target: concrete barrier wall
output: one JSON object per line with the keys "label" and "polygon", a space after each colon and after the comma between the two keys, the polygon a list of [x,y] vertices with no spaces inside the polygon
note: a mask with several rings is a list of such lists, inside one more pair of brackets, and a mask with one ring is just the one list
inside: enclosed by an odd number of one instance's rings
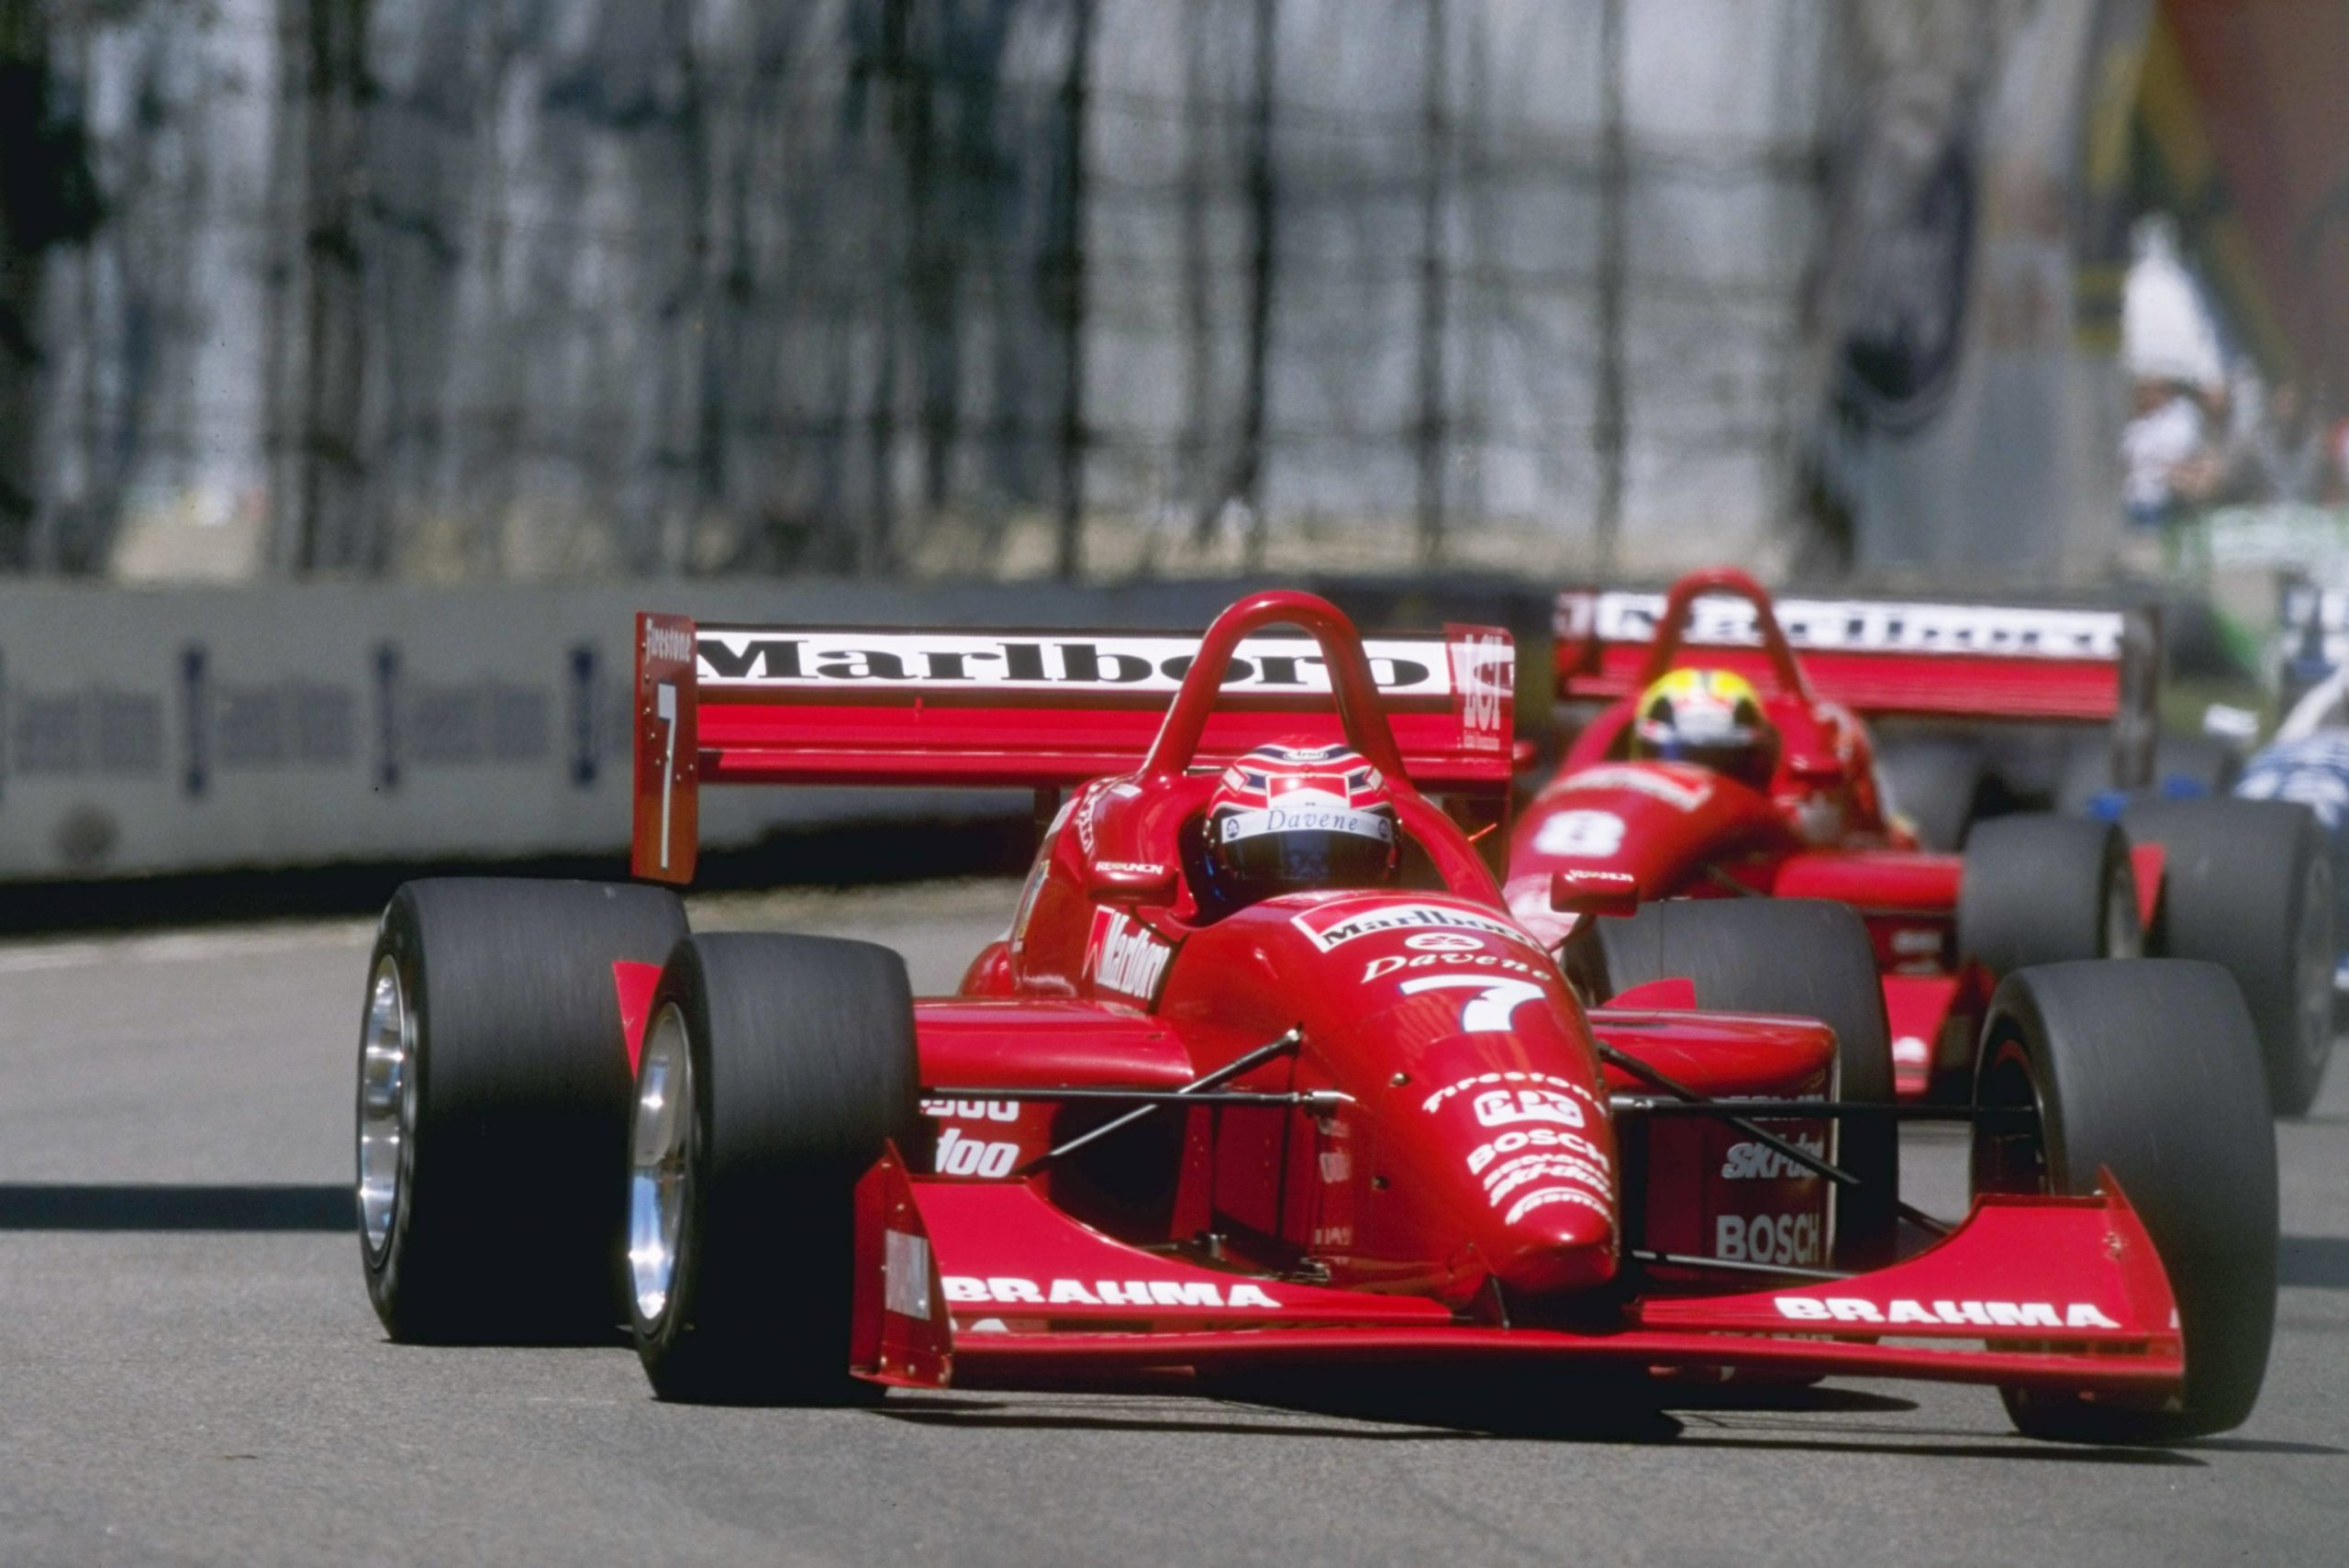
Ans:
{"label": "concrete barrier wall", "polygon": [[[654,607],[716,618],[881,625],[1201,626],[1240,589],[1229,581],[1100,591],[1019,586],[923,590],[827,582],[773,586],[629,585],[612,587],[279,585],[142,591],[64,585],[0,585],[0,880],[83,878],[245,867],[618,851],[627,841],[632,613]],[[778,825],[1023,808],[999,792],[714,791],[705,797],[705,841],[739,845]]]}

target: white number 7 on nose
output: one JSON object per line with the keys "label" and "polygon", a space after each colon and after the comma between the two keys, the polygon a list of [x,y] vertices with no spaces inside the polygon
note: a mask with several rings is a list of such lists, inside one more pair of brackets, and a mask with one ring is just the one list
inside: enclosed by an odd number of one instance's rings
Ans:
{"label": "white number 7 on nose", "polygon": [[1480,993],[1464,1004],[1460,1027],[1464,1032],[1508,1032],[1515,1009],[1524,1002],[1540,998],[1544,995],[1542,985],[1521,980],[1458,974],[1426,976],[1405,982],[1399,989],[1408,995],[1439,989],[1471,988]]}

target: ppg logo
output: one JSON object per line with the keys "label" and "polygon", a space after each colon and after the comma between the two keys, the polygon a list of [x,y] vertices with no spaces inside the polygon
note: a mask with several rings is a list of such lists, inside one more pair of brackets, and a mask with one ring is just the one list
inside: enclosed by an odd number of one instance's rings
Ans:
{"label": "ppg logo", "polygon": [[1569,1095],[1552,1090],[1537,1088],[1496,1089],[1477,1095],[1472,1103],[1479,1124],[1489,1129],[1530,1122],[1547,1122],[1578,1129],[1586,1123],[1583,1111]]}

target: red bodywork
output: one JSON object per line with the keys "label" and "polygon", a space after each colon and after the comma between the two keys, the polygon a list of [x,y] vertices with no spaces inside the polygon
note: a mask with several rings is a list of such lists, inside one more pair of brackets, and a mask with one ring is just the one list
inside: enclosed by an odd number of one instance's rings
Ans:
{"label": "red bodywork", "polygon": [[[861,1186],[855,1369],[878,1382],[913,1385],[1189,1366],[1509,1357],[1653,1367],[1741,1367],[2162,1393],[2178,1386],[2183,1356],[2163,1267],[2125,1200],[1985,1199],[1952,1237],[1886,1271],[1845,1279],[1825,1273],[1833,1215],[1826,1181],[1714,1118],[1627,1115],[1614,1098],[1639,1086],[1599,1058],[1602,1040],[1706,1094],[1802,1100],[1829,1093],[1832,1038],[1818,1022],[1689,1011],[1686,984],[1658,984],[1624,1006],[1585,1014],[1539,938],[1513,917],[1469,833],[1506,810],[1510,653],[1505,635],[1455,628],[1442,643],[1389,640],[1376,676],[1351,624],[1321,599],[1274,592],[1238,604],[1185,651],[1174,687],[1146,705],[1082,680],[933,706],[935,686],[746,687],[696,692],[761,639],[833,647],[833,633],[713,631],[648,616],[644,631],[701,639],[698,662],[651,660],[639,756],[639,867],[691,863],[674,830],[695,784],[744,777],[1071,785],[1003,938],[974,957],[960,995],[915,1004],[926,1129],[891,1147]],[[1189,890],[1190,838],[1222,760],[1260,739],[1299,732],[1345,738],[1388,777],[1408,845],[1402,887],[1281,895],[1210,923]],[[1031,1172],[1046,1151],[1132,1107],[1116,1094],[1168,1095],[1252,1055],[1257,1063],[1224,1084]],[[1275,658],[1269,625],[1302,628],[1325,674],[1286,697],[1246,687]],[[1097,676],[1111,653],[1148,662],[1153,639],[1089,637],[1076,673]],[[1831,1121],[1788,1114],[1772,1127],[1813,1151],[1832,1149]],[[911,672],[923,634],[850,634]],[[1741,1258],[1759,1270],[1724,1292],[1718,1273],[1657,1258]],[[698,711],[697,749],[680,757],[669,738]],[[952,634],[1001,649],[1018,634]],[[624,1014],[640,979],[618,974]]]}
{"label": "red bodywork", "polygon": [[[1548,941],[1564,940],[1575,918],[1551,911],[1551,879],[1561,870],[1603,870],[1632,876],[1642,897],[1766,895],[1833,899],[1854,906],[1868,923],[1884,981],[1897,1085],[1907,1099],[1924,1095],[1936,1074],[1968,1065],[1976,1025],[1997,978],[1959,959],[1954,928],[1964,860],[1922,850],[1881,797],[1865,714],[2116,723],[2117,744],[2130,754],[2150,732],[2152,626],[2124,612],[1837,602],[1796,604],[1802,653],[1765,592],[1742,572],[1724,568],[1685,575],[1664,596],[1568,593],[1559,602],[1557,664],[1561,697],[1606,700],[1513,832],[1506,886],[1509,906]],[[1766,791],[1686,764],[1630,761],[1631,721],[1639,695],[1670,668],[1691,665],[1731,669],[1752,680],[1783,740],[1778,768]],[[2161,849],[2148,844],[2132,851],[2141,916],[2150,924],[2161,884]]]}

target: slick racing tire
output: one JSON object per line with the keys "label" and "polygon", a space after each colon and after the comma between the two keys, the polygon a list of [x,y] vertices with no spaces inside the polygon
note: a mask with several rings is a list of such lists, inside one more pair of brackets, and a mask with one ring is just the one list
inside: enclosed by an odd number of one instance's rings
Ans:
{"label": "slick racing tire", "polygon": [[2302,1115],[2315,1098],[2333,1046],[2334,913],[2332,871],[2320,826],[2308,807],[2294,802],[2217,799],[2143,803],[2126,811],[2122,822],[2133,840],[2162,845],[2165,869],[2152,945],[2162,955],[2206,960],[2224,966],[2239,983],[2260,1040],[2272,1108],[2278,1115]]}
{"label": "slick racing tire", "polygon": [[414,881],[398,889],[381,918],[362,1016],[357,1110],[360,1229],[368,1294],[392,1339],[410,1342],[536,1343],[612,1340],[622,1319],[618,1287],[630,1077],[612,965],[618,960],[659,964],[687,930],[682,904],[666,889],[580,882],[468,878]]}
{"label": "slick racing tire", "polygon": [[869,1401],[881,1390],[850,1375],[855,1187],[892,1140],[918,1126],[917,1051],[906,966],[896,953],[873,944],[798,935],[729,934],[689,939],[674,951],[657,990],[639,1072],[629,1142],[629,1284],[630,1323],[640,1359],[659,1397],[694,1403],[831,1405]]}
{"label": "slick racing tire", "polygon": [[2037,813],[1989,818],[1976,825],[1966,843],[1956,914],[1959,951],[2001,976],[2029,965],[2095,958],[2140,957],[2143,944],[2134,880],[2124,838],[2115,827],[2100,821]]}
{"label": "slick racing tire", "polygon": [[[1837,1094],[1846,1101],[1892,1106],[1896,1093],[1883,994],[1871,943],[1861,919],[1845,906],[1816,899],[1670,900],[1642,906],[1632,917],[1598,919],[1596,945],[1604,973],[1592,978],[1589,994],[1606,997],[1656,979],[1686,977],[1704,1008],[1819,1018],[1833,1029],[1837,1044]],[[1834,1130],[1835,1162],[1861,1181],[1835,1190],[1834,1261],[1840,1268],[1865,1269],[1890,1262],[1896,1246],[1898,1207],[1898,1125],[1889,1118],[1845,1117]]]}
{"label": "slick racing tire", "polygon": [[2216,964],[2162,959],[2068,963],[2025,970],[2001,983],[1987,1017],[1976,1090],[1979,1106],[2036,1114],[1976,1125],[1971,1156],[1975,1191],[2090,1195],[2107,1168],[2150,1234],[2176,1298],[2187,1360],[2183,1396],[2158,1407],[2050,1391],[2006,1390],[2003,1395],[2016,1428],[2032,1437],[2119,1442],[2172,1441],[2239,1426],[2254,1406],[2268,1359],[2276,1307],[2278,1199],[2276,1146],[2251,1019],[2233,979]]}

